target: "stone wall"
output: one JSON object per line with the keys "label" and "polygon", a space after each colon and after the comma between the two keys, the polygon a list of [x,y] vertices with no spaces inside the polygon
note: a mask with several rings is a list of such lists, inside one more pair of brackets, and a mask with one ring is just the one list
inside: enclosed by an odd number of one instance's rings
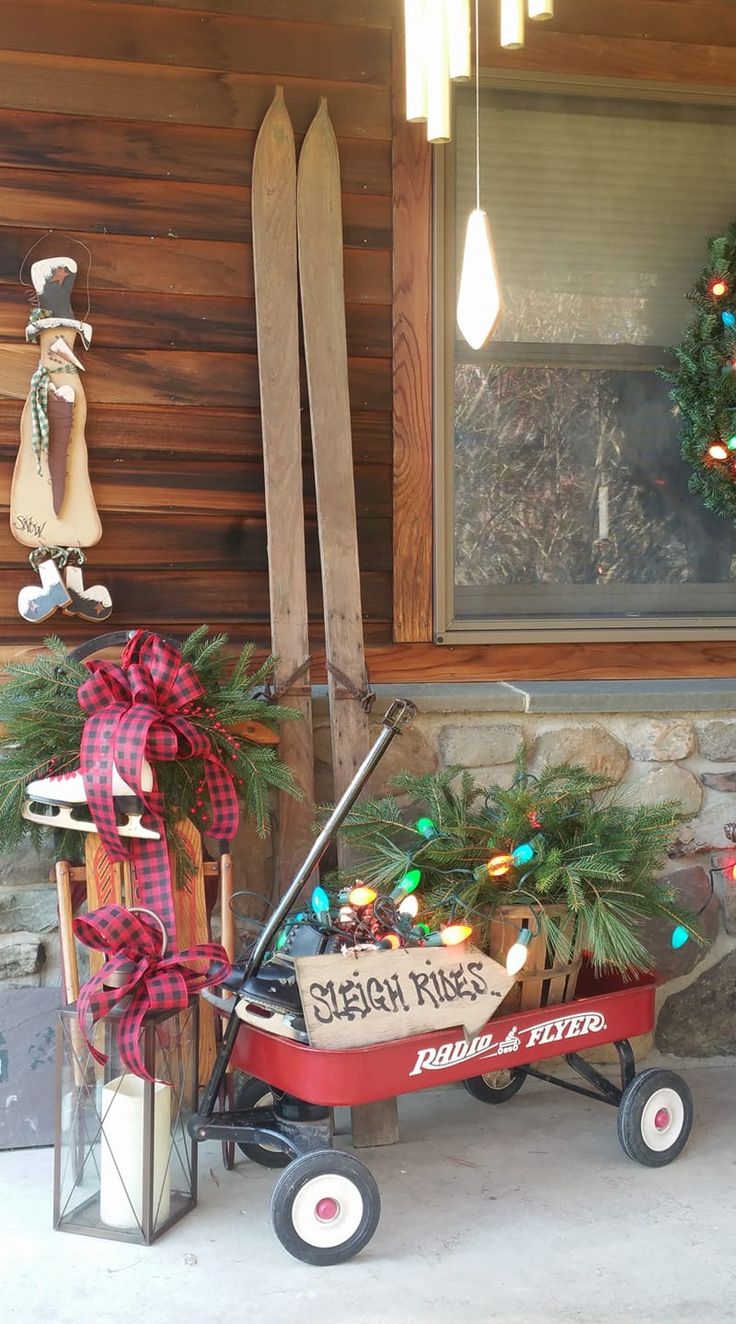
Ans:
{"label": "stone wall", "polygon": [[[389,747],[369,789],[380,794],[392,774],[405,767],[417,773],[460,762],[471,769],[479,782],[511,784],[517,748],[524,743],[532,770],[547,762],[574,761],[611,778],[631,803],[676,798],[689,818],[672,841],[668,871],[684,904],[701,913],[704,942],[672,952],[668,925],[653,925],[646,937],[665,981],[660,991],[656,1046],[663,1051],[688,1056],[736,1053],[736,886],[727,874],[716,874],[712,896],[708,872],[714,851],[719,865],[736,856],[723,833],[723,823],[736,818],[736,710],[707,713],[546,714],[523,712],[421,712],[408,732]],[[0,858],[0,982],[35,986],[60,982],[55,896],[49,881],[50,855],[40,858],[26,846],[12,858]],[[271,844],[258,842],[247,824],[235,845],[236,886],[271,892]],[[318,714],[315,724],[318,800],[331,798],[329,727],[325,716]]]}

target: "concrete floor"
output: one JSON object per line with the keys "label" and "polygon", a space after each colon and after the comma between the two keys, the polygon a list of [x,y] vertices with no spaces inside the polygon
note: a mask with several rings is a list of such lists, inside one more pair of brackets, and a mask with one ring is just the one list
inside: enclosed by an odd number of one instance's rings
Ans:
{"label": "concrete floor", "polygon": [[407,1096],[401,1103],[403,1144],[361,1153],[378,1179],[383,1203],[382,1223],[362,1256],[342,1267],[313,1269],[289,1257],[271,1232],[267,1211],[274,1175],[242,1159],[230,1175],[221,1167],[219,1147],[206,1146],[200,1154],[201,1205],[151,1249],[53,1232],[51,1228],[51,1151],[0,1153],[0,1320],[9,1324],[194,1324],[198,1320],[267,1324],[402,1324],[492,1322],[496,1324],[616,1324],[633,1319],[642,1324],[712,1323],[736,1320],[736,1065],[680,1066],[695,1096],[696,1120],[688,1147],[670,1167],[647,1171],[626,1158],[617,1141],[614,1110],[530,1080],[516,1099],[494,1108],[475,1101],[459,1086]]}

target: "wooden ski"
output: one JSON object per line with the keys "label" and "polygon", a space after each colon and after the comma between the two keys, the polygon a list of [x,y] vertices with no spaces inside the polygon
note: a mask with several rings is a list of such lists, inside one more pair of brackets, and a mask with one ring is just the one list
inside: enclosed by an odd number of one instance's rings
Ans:
{"label": "wooden ski", "polygon": [[[354,482],[345,315],[341,189],[338,148],[324,97],[300,150],[297,190],[297,223],[302,314],[318,518],[335,798],[342,795],[368,751],[370,743],[368,715],[359,698],[369,692],[364,647]],[[388,1144],[398,1140],[398,1119],[395,1099],[352,1109],[354,1145]],[[340,864],[348,863],[344,850],[340,852]]]}
{"label": "wooden ski", "polygon": [[279,895],[288,884],[312,843],[314,808],[314,774],[302,475],[296,217],[296,160],[293,130],[281,87],[277,87],[275,97],[261,126],[256,143],[252,174],[252,219],[256,312],[265,484],[272,649],[276,656],[275,685],[280,698],[301,712],[302,721],[285,723],[281,729],[280,756],[306,795],[302,803],[287,795],[279,796],[275,879]]}
{"label": "wooden ski", "polygon": [[343,793],[366,754],[370,745],[368,717],[355,696],[367,692],[358,554],[346,340],[340,171],[337,144],[324,97],[304,140],[300,156],[297,193],[297,221],[303,328],[317,505],[333,761],[336,799]]}

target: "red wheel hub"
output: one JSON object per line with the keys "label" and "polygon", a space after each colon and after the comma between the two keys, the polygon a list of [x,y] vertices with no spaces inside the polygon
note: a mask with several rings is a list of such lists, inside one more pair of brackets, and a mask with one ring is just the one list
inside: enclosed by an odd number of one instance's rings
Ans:
{"label": "red wheel hub", "polygon": [[654,1119],[654,1125],[657,1130],[663,1131],[670,1125],[671,1117],[669,1110],[665,1107],[661,1107],[656,1113]]}
{"label": "red wheel hub", "polygon": [[322,1222],[329,1222],[334,1220],[337,1216],[340,1210],[339,1202],[333,1198],[325,1197],[319,1200],[315,1208],[315,1214],[318,1220]]}

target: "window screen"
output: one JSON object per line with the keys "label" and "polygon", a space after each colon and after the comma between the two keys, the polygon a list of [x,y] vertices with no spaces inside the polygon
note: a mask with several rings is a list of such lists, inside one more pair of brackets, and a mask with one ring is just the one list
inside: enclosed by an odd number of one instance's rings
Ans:
{"label": "window screen", "polygon": [[707,259],[706,240],[736,218],[736,111],[727,105],[531,89],[483,91],[480,110],[482,198],[494,232],[504,303],[503,321],[484,352],[473,353],[456,334],[453,305],[467,214],[475,204],[475,109],[472,97],[460,98],[446,204],[447,378],[446,430],[452,442],[446,486],[445,629],[502,631],[526,622],[530,629],[650,626],[670,624],[694,630],[736,616],[736,539],[729,521],[711,514],[688,491],[688,470],[679,454],[677,417],[657,368],[668,363],[667,346],[677,342],[690,314],[685,294]]}

